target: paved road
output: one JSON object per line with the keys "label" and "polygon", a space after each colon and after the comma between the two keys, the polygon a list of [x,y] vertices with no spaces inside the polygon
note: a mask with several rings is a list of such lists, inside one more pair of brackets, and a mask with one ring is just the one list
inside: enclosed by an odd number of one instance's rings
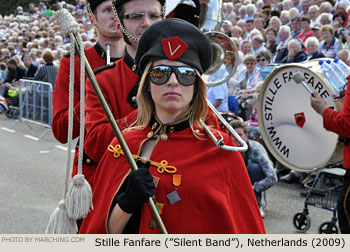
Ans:
{"label": "paved road", "polygon": [[[65,146],[56,141],[51,132],[47,133],[40,142],[36,140],[45,131],[43,127],[31,124],[32,130],[23,122],[16,123],[11,133],[7,130],[14,121],[0,114],[0,233],[5,234],[24,233],[44,233],[47,223],[52,212],[56,207],[64,192],[64,183],[66,160],[66,151],[62,150]],[[267,233],[272,234],[290,234],[297,233],[292,223],[293,215],[302,210],[304,205],[304,198],[299,195],[303,188],[298,185],[290,185],[279,181],[275,186],[267,191],[267,201],[266,216],[264,220]],[[318,227],[322,222],[331,220],[332,212],[310,206],[311,227],[307,233],[314,234],[318,233]]]}

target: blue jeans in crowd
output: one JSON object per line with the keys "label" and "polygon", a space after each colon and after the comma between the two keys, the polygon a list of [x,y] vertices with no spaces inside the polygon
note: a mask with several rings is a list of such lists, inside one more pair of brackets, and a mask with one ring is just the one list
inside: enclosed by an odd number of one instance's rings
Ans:
{"label": "blue jeans in crowd", "polygon": [[[247,167],[248,172],[252,185],[256,182],[260,181],[265,178],[265,175],[260,167],[257,163],[249,163]],[[256,199],[259,206],[259,207],[261,206],[261,202],[262,192],[258,192],[254,191],[255,193]]]}

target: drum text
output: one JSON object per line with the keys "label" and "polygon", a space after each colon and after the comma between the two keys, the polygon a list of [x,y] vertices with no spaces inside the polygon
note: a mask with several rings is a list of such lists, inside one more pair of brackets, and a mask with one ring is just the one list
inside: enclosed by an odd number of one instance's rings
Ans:
{"label": "drum text", "polygon": [[270,134],[272,142],[274,143],[277,148],[282,154],[288,158],[289,156],[289,151],[290,149],[284,145],[278,136],[275,137],[276,133],[275,129],[272,126],[267,128],[269,134]]}

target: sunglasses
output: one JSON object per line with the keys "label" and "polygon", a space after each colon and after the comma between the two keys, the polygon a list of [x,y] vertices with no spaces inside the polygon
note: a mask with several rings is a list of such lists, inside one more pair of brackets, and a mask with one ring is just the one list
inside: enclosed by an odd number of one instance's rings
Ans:
{"label": "sunglasses", "polygon": [[256,63],[252,62],[246,62],[245,65],[254,65]]}
{"label": "sunglasses", "polygon": [[263,62],[267,60],[264,58],[260,58],[262,59],[257,59],[257,62],[261,62],[259,61]]}
{"label": "sunglasses", "polygon": [[149,77],[152,82],[153,83],[157,85],[162,85],[166,83],[170,77],[172,73],[175,73],[178,82],[184,86],[190,86],[194,84],[196,80],[197,76],[195,69],[191,68],[192,67],[180,66],[172,66],[162,65],[159,65],[152,67],[149,72]]}
{"label": "sunglasses", "polygon": [[157,12],[139,12],[135,13],[132,13],[123,15],[122,18],[125,19],[129,19],[131,21],[139,21],[143,20],[145,15],[147,15],[150,20],[157,20],[161,18],[161,13]]}

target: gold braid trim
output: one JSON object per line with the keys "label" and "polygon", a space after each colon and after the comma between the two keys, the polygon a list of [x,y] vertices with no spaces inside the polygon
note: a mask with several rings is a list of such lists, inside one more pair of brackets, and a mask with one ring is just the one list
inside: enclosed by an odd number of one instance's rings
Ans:
{"label": "gold braid trim", "polygon": [[[145,162],[150,161],[150,164],[156,167],[157,167],[157,172],[161,174],[165,172],[171,174],[172,174],[177,172],[177,168],[174,166],[169,166],[167,161],[165,160],[163,160],[159,163],[151,160],[147,158],[141,157],[137,155],[133,155],[131,156],[135,159],[133,160],[140,160],[145,163]],[[120,145],[112,146],[114,145],[109,145],[107,149],[108,149],[108,151],[112,152],[114,157],[119,159],[120,155],[124,155],[124,153]]]}

